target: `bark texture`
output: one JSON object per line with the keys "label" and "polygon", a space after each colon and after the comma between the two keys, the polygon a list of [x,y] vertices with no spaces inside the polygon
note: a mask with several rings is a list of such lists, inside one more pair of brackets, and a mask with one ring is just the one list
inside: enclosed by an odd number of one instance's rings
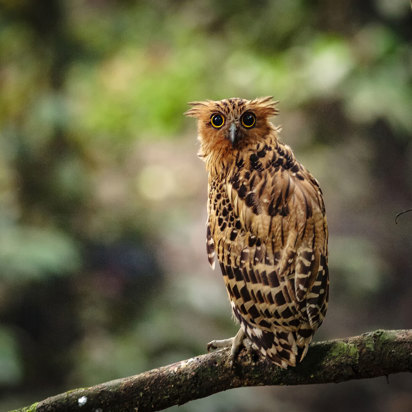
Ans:
{"label": "bark texture", "polygon": [[306,357],[297,367],[284,370],[277,367],[255,354],[242,350],[233,366],[229,361],[229,348],[196,357],[129,377],[111,381],[87,388],[73,390],[51,397],[27,407],[17,410],[43,412],[50,411],[91,411],[95,412],[112,411],[157,411],[174,405],[178,405],[228,389],[246,386],[279,385],[295,385],[327,383],[337,383],[354,379],[365,379],[402,372],[412,372],[412,330],[380,330],[353,337],[322,342],[312,344]]}

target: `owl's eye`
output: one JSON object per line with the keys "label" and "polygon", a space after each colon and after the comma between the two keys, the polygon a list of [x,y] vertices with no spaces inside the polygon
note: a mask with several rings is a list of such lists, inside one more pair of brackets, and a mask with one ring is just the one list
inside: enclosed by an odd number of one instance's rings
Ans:
{"label": "owl's eye", "polygon": [[242,125],[246,128],[250,128],[254,126],[256,122],[256,118],[254,114],[250,112],[247,112],[242,115],[241,120]]}
{"label": "owl's eye", "polygon": [[222,115],[218,114],[213,114],[211,117],[210,121],[212,126],[217,129],[221,128],[224,125],[225,121],[224,117]]}

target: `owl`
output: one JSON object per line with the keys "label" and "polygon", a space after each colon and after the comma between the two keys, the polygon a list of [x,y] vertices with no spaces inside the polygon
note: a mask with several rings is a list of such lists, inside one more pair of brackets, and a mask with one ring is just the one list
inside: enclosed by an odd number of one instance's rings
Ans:
{"label": "owl", "polygon": [[206,245],[209,262],[213,269],[216,255],[219,263],[234,316],[241,328],[234,338],[209,342],[209,349],[231,345],[231,355],[234,360],[242,345],[253,348],[275,364],[283,368],[294,365],[303,359],[314,334],[323,321],[327,309],[329,284],[328,271],[328,229],[322,192],[317,181],[304,166],[297,161],[290,147],[279,141],[280,130],[268,120],[279,112],[271,96],[252,100],[233,98],[217,101],[203,101],[188,103],[192,106],[185,114],[198,120],[199,157],[205,162],[208,175],[208,212]]}

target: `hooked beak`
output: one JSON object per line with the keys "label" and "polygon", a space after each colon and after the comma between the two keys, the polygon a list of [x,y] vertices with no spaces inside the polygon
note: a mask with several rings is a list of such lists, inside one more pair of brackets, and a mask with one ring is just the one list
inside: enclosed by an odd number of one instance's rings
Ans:
{"label": "hooked beak", "polygon": [[229,132],[229,140],[230,140],[233,145],[237,137],[237,128],[234,122],[230,125]]}

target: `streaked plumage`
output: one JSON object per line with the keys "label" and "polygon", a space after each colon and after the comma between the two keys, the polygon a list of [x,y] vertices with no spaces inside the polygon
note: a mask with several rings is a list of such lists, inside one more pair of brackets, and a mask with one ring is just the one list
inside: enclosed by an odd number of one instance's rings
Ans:
{"label": "streaked plumage", "polygon": [[281,367],[293,366],[304,357],[314,333],[321,324],[327,310],[328,294],[327,242],[328,232],[322,193],[317,181],[295,158],[292,149],[278,140],[279,130],[269,122],[269,118],[277,113],[276,103],[268,97],[249,101],[235,98],[218,101],[194,102],[185,115],[198,118],[198,134],[201,146],[199,156],[205,161],[208,174],[208,204],[207,249],[209,263],[214,266],[215,253],[219,261],[233,312],[246,336],[263,355]]}

